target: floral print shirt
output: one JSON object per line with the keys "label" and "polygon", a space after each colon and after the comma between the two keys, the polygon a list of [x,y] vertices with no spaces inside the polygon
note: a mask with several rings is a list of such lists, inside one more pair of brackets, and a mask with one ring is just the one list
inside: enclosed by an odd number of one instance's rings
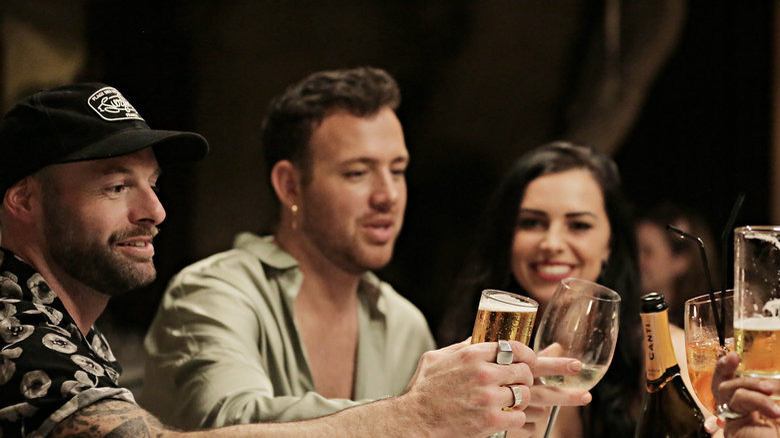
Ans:
{"label": "floral print shirt", "polygon": [[94,327],[84,336],[57,296],[40,274],[10,251],[0,248],[0,437],[46,437],[59,422],[83,407],[108,397],[135,403],[129,390],[119,387],[118,380],[121,369],[102,334]]}

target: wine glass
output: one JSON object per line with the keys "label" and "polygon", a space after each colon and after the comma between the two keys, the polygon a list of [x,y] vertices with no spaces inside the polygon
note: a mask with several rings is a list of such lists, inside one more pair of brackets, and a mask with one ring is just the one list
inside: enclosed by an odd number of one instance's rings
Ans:
{"label": "wine glass", "polygon": [[[527,297],[512,293],[491,289],[487,289],[482,292],[471,339],[472,344],[482,342],[496,342],[500,340],[514,340],[527,345],[530,339],[538,306],[537,302]],[[505,431],[494,434],[489,438],[503,438],[507,435]]]}
{"label": "wine glass", "polygon": [[711,412],[716,412],[716,407],[711,387],[713,373],[717,359],[723,354],[732,350],[734,345],[733,328],[733,290],[728,290],[724,293],[715,293],[715,303],[719,311],[723,308],[725,349],[720,346],[709,294],[701,295],[690,299],[685,302],[685,321],[684,319],[686,357],[688,372],[693,389],[701,404]]}
{"label": "wine glass", "polygon": [[[619,324],[620,296],[613,290],[589,281],[573,278],[563,279],[545,310],[535,337],[534,348],[537,354],[555,344],[560,356],[576,358],[583,363],[582,371],[574,375],[543,376],[539,379],[546,385],[572,389],[589,390],[604,376],[612,359],[617,339]],[[554,406],[544,436],[549,437],[558,412],[559,406]]]}

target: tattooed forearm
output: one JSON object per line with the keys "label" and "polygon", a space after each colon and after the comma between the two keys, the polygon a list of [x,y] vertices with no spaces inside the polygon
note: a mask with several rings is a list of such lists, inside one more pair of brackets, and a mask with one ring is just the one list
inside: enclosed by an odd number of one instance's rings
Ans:
{"label": "tattooed forearm", "polygon": [[[353,434],[344,435],[344,431],[350,429],[352,423],[348,421],[343,427],[337,423],[314,420],[296,423],[256,424],[230,426],[216,429],[187,432],[176,431],[165,426],[152,415],[132,403],[115,400],[105,400],[81,409],[58,424],[48,438],[205,438],[244,438],[318,436],[328,437],[357,436]],[[363,424],[362,417],[351,416]]]}
{"label": "tattooed forearm", "polygon": [[167,436],[169,431],[153,416],[136,405],[127,402],[112,400],[105,400],[81,409],[61,422],[50,435],[51,438],[67,437],[90,438],[156,438]]}
{"label": "tattooed forearm", "polygon": [[136,418],[127,421],[104,436],[107,438],[122,438],[129,437],[150,438],[152,437],[149,425],[142,419]]}

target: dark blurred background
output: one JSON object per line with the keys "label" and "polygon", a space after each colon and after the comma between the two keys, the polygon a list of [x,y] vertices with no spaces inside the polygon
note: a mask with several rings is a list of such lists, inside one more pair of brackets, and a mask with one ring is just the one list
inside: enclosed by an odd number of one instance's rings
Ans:
{"label": "dark blurred background", "polygon": [[628,196],[638,207],[669,199],[697,209],[719,233],[739,192],[748,194],[737,223],[778,223],[774,131],[778,116],[774,111],[776,1],[638,1],[602,0],[519,1],[409,0],[257,1],[178,0],[166,1],[4,0],[0,5],[2,109],[32,90],[75,81],[103,81],[121,90],[153,127],[199,131],[209,139],[213,153],[196,166],[169,169],[161,182],[168,216],[158,241],[158,281],[142,292],[113,300],[103,321],[109,327],[120,360],[131,361],[138,351],[124,345],[122,335],[140,337],[147,328],[167,280],[186,264],[231,246],[233,236],[241,230],[268,230],[270,197],[258,141],[259,125],[269,99],[312,71],[366,65],[385,68],[398,79],[404,96],[399,113],[413,160],[408,174],[409,206],[394,260],[380,275],[422,309],[434,329],[486,200],[501,175],[522,152],[549,140],[566,139],[581,142],[612,154],[620,166]]}

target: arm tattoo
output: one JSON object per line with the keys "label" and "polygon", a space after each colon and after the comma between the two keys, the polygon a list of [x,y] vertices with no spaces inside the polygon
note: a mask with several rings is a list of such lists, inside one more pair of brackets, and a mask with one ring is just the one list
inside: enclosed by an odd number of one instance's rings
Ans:
{"label": "arm tattoo", "polygon": [[50,438],[70,437],[79,438],[159,438],[167,435],[169,430],[153,416],[136,405],[127,402],[115,400],[105,400],[83,408],[62,421],[50,434]]}

